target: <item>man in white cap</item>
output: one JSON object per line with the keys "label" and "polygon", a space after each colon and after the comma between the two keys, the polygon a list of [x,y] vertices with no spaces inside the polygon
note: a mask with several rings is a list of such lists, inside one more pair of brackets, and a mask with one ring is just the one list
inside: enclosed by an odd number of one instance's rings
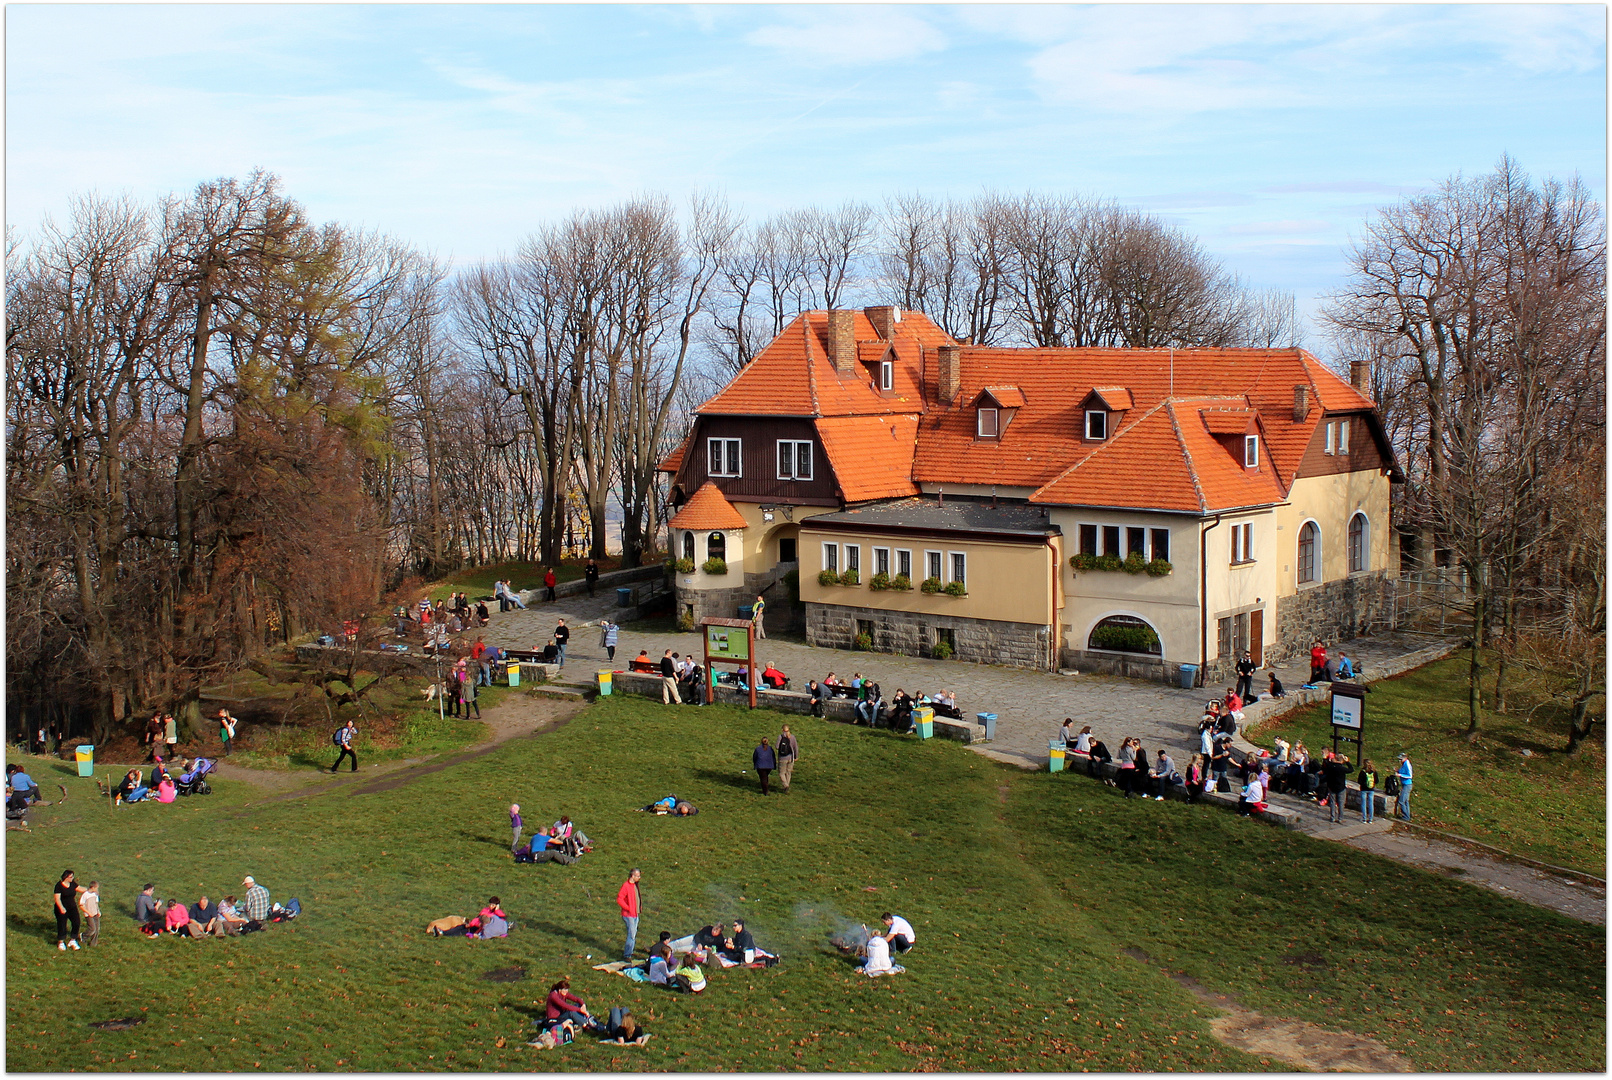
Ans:
{"label": "man in white cap", "polygon": [[242,880],[242,885],[247,887],[244,897],[244,904],[248,918],[261,922],[267,921],[271,905],[269,890],[257,884],[252,876],[248,875]]}

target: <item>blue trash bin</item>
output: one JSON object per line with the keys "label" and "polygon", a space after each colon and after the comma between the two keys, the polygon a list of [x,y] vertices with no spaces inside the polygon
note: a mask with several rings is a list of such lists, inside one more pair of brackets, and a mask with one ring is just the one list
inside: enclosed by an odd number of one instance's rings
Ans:
{"label": "blue trash bin", "polygon": [[623,608],[632,606],[633,590],[629,587],[620,587],[616,589],[617,602],[617,606]]}
{"label": "blue trash bin", "polygon": [[994,741],[997,718],[997,714],[990,712],[981,712],[976,714],[977,722],[985,728],[985,741]]}
{"label": "blue trash bin", "polygon": [[738,608],[738,613],[737,618],[745,620],[752,620],[754,616],[754,604],[743,605]]}
{"label": "blue trash bin", "polygon": [[1199,669],[1198,665],[1184,664],[1179,668],[1180,684],[1181,688],[1186,689],[1191,689],[1195,686],[1197,673]]}

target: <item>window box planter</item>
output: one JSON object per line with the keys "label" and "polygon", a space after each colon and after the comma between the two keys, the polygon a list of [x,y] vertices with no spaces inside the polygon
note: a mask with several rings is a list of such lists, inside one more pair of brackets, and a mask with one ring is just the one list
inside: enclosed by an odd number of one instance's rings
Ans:
{"label": "window box planter", "polygon": [[880,572],[871,577],[869,583],[869,589],[876,591],[886,591],[892,589],[892,583],[888,574]]}
{"label": "window box planter", "polygon": [[864,633],[858,633],[853,640],[853,649],[861,651],[872,651],[873,641],[871,635]]}
{"label": "window box planter", "polygon": [[840,584],[840,578],[837,572],[825,569],[820,572],[817,579],[820,586],[836,586]]}
{"label": "window box planter", "polygon": [[964,583],[959,581],[954,581],[947,584],[942,591],[947,595],[953,597],[962,597],[967,595],[967,591]]}
{"label": "window box planter", "polygon": [[926,594],[932,594],[940,592],[942,588],[940,579],[936,577],[925,578],[921,585],[921,591]]}
{"label": "window box planter", "polygon": [[706,573],[712,575],[726,575],[728,572],[728,566],[724,559],[717,558],[712,558],[707,560],[701,565],[701,569]]}
{"label": "window box planter", "polygon": [[674,561],[672,565],[675,572],[682,574],[690,574],[694,572],[696,568],[696,564],[692,558],[682,558]]}
{"label": "window box planter", "polygon": [[1166,559],[1145,560],[1139,553],[1134,553],[1123,560],[1115,555],[1096,556],[1082,553],[1071,557],[1068,564],[1077,572],[1125,572],[1133,575],[1145,573],[1153,577],[1169,576],[1174,566]]}
{"label": "window box planter", "polygon": [[854,569],[848,569],[839,575],[839,585],[853,587],[860,584],[859,572]]}
{"label": "window box planter", "polygon": [[913,587],[909,576],[905,574],[898,574],[891,579],[890,588],[893,591],[911,591]]}

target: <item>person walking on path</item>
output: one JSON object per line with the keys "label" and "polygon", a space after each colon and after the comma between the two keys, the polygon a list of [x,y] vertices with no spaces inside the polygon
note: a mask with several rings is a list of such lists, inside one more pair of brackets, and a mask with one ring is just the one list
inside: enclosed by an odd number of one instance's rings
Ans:
{"label": "person walking on path", "polygon": [[544,602],[553,602],[557,600],[557,595],[555,589],[557,578],[554,568],[551,565],[546,571],[543,580],[545,591]]}
{"label": "person walking on path", "polygon": [[69,946],[76,951],[80,948],[79,940],[81,928],[78,895],[85,891],[83,887],[76,884],[74,871],[66,870],[53,891],[53,911],[57,923],[58,950],[66,951]]}
{"label": "person walking on path", "polygon": [[789,793],[793,768],[799,757],[799,746],[786,723],[778,740],[776,750],[779,778],[783,793]]}
{"label": "person walking on path", "polygon": [[600,624],[601,632],[601,645],[606,651],[608,661],[613,662],[618,640],[619,626],[606,619],[602,619]]}
{"label": "person walking on path", "polygon": [[617,901],[625,926],[625,942],[623,959],[630,962],[633,958],[640,911],[639,882],[641,878],[641,871],[634,867],[618,892]]}
{"label": "person walking on path", "polygon": [[519,804],[511,804],[510,809],[510,821],[512,829],[512,853],[519,851],[519,843],[523,830],[523,820],[521,816]]}
{"label": "person walking on path", "polygon": [[224,709],[220,709],[218,715],[220,727],[220,738],[223,745],[223,752],[225,756],[229,756],[237,725],[237,721]]}
{"label": "person walking on path", "polygon": [[769,775],[777,766],[777,758],[774,750],[764,736],[759,745],[753,752],[753,764],[760,778],[761,791],[764,796],[769,794]]}
{"label": "person walking on path", "polygon": [[595,596],[595,588],[600,575],[599,569],[595,560],[590,558],[587,563],[584,576],[589,597]]}
{"label": "person walking on path", "polygon": [[1412,764],[1407,754],[1401,753],[1398,758],[1398,766],[1396,774],[1399,784],[1399,790],[1397,800],[1397,811],[1400,818],[1408,823],[1411,819],[1410,805],[1413,776],[1413,769]]}
{"label": "person walking on path", "polygon": [[1376,773],[1371,759],[1365,759],[1357,777],[1357,781],[1360,791],[1362,823],[1372,823],[1374,819],[1375,805]]}
{"label": "person walking on path", "polygon": [[1253,699],[1253,678],[1258,666],[1252,661],[1251,652],[1246,650],[1235,666],[1238,677],[1235,688],[1237,697],[1246,703]]}
{"label": "person walking on path", "polygon": [[752,620],[756,639],[765,639],[764,622],[765,601],[762,595],[758,594],[753,605]]}
{"label": "person walking on path", "polygon": [[662,678],[663,690],[663,704],[675,703],[682,704],[682,699],[678,689],[676,677],[676,667],[671,654],[671,650],[667,649],[659,663],[659,670]]}
{"label": "person walking on path", "polygon": [[331,767],[329,771],[335,773],[344,759],[350,757],[352,762],[350,770],[356,772],[358,767],[358,760],[352,748],[352,740],[356,733],[356,725],[354,720],[350,719],[345,725],[333,734],[333,742],[340,750],[338,757]]}
{"label": "person walking on path", "polygon": [[558,664],[563,667],[565,663],[566,649],[571,633],[563,618],[560,618],[554,632],[554,639],[557,649]]}

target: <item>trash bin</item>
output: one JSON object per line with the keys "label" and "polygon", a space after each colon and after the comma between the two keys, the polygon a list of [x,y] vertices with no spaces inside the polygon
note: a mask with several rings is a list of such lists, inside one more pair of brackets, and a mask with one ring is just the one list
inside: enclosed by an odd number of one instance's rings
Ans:
{"label": "trash bin", "polygon": [[623,608],[632,606],[633,596],[633,589],[629,587],[620,587],[616,589],[617,606]]}
{"label": "trash bin", "polygon": [[76,746],[75,756],[79,777],[93,777],[94,773],[93,752],[95,746],[86,744]]}
{"label": "trash bin", "polygon": [[1182,689],[1191,689],[1195,686],[1197,673],[1199,669],[1197,665],[1188,664],[1184,664],[1179,667],[1180,685]]}
{"label": "trash bin", "polygon": [[606,669],[597,671],[599,692],[600,696],[611,696],[613,687],[613,670]]}
{"label": "trash bin", "polygon": [[1065,754],[1066,744],[1058,739],[1049,739],[1049,771],[1054,773],[1063,771],[1065,766]]}
{"label": "trash bin", "polygon": [[752,620],[754,616],[754,604],[743,605],[738,608],[738,613],[737,617],[744,620]]}
{"label": "trash bin", "polygon": [[977,722],[985,728],[985,741],[994,741],[997,718],[997,714],[989,712],[981,712],[976,714]]}
{"label": "trash bin", "polygon": [[520,685],[520,663],[516,661],[509,661],[506,665],[507,684],[512,687],[516,687]]}
{"label": "trash bin", "polygon": [[934,711],[932,707],[926,706],[921,706],[914,710],[913,719],[914,728],[920,739],[928,739],[933,737],[933,725]]}

